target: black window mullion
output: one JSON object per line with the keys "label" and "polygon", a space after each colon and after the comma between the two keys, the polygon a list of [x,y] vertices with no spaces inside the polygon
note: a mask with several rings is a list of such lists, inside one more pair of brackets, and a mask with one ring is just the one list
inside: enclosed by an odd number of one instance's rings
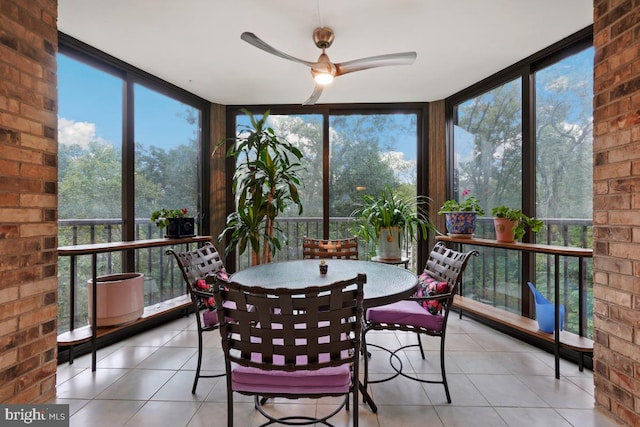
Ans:
{"label": "black window mullion", "polygon": [[[522,74],[522,158],[523,163],[522,174],[522,210],[529,216],[535,216],[536,184],[535,114],[535,82],[533,73],[529,67],[524,67]],[[521,286],[521,312],[524,316],[528,316],[531,310],[530,292],[524,287],[529,280],[535,282],[535,253],[523,253],[522,260],[522,267],[520,280]],[[522,241],[535,242],[535,234],[528,229]]]}
{"label": "black window mullion", "polygon": [[[124,82],[123,93],[123,124],[122,147],[122,196],[123,240],[128,241],[135,240],[135,190],[134,186],[135,164],[135,154],[134,103],[134,84],[129,74]],[[123,272],[131,272],[135,271],[135,255],[134,251],[126,251],[123,258]]]}

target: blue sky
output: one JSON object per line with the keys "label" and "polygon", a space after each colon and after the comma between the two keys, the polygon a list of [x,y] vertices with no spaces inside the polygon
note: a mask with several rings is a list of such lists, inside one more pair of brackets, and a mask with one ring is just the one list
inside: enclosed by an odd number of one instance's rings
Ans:
{"label": "blue sky", "polygon": [[[119,78],[108,74],[63,55],[58,55],[59,123],[60,143],[77,143],[83,146],[90,140],[97,140],[120,146],[122,137],[122,102],[123,81]],[[139,85],[135,86],[136,141],[148,146],[153,145],[164,148],[188,143],[188,139],[194,137],[195,126],[187,123],[185,117],[186,105]]]}

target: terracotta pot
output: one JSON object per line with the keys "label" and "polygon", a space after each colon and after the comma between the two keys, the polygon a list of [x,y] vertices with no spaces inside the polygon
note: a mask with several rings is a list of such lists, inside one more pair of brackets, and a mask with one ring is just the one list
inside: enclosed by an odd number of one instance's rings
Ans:
{"label": "terracotta pot", "polygon": [[514,229],[517,224],[517,221],[512,221],[508,219],[504,218],[493,218],[496,235],[496,240],[500,242],[509,243],[515,243],[514,233]]}

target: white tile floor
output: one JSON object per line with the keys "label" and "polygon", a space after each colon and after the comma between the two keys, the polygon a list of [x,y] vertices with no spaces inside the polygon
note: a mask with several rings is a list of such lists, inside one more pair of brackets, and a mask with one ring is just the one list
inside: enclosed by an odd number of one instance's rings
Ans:
{"label": "white tile floor", "polygon": [[[452,402],[447,404],[443,386],[418,383],[400,377],[388,382],[370,385],[371,393],[380,408],[376,415],[364,404],[359,404],[360,427],[464,426],[544,426],[608,427],[618,425],[594,408],[592,372],[587,370],[581,373],[575,364],[561,361],[561,380],[554,379],[554,360],[552,355],[466,318],[451,314],[447,335],[447,370]],[[191,394],[197,351],[197,334],[195,330],[195,317],[191,315],[98,351],[98,368],[95,373],[90,370],[90,354],[76,359],[74,365],[62,364],[58,369],[57,403],[70,404],[71,427],[98,427],[139,426],[165,427],[226,426],[226,395],[224,378],[200,379],[196,395]],[[426,360],[421,359],[418,350],[406,350],[403,355],[404,369],[409,369],[427,378],[440,372],[436,339],[422,339],[428,350]],[[276,400],[270,406],[283,413],[301,411],[310,415],[325,410],[336,399],[304,400],[296,401]],[[251,398],[235,395],[235,427],[259,426],[264,420],[254,409]],[[202,369],[214,371],[222,369],[222,359],[218,331],[206,337]],[[369,342],[390,346],[415,340],[414,335],[372,332],[368,336]],[[370,366],[372,377],[390,372],[385,354],[374,350]],[[331,420],[337,426],[351,426],[350,414],[343,411]]]}

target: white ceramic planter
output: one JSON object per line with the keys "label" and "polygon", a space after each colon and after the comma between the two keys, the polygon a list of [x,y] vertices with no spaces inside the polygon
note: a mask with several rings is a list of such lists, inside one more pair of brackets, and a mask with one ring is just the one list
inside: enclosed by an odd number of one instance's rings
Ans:
{"label": "white ceramic planter", "polygon": [[[141,273],[123,273],[97,277],[97,327],[120,325],[134,321],[140,317],[144,311],[144,275]],[[92,322],[92,306],[93,284],[91,278],[88,282],[88,296],[89,318]]]}
{"label": "white ceramic planter", "polygon": [[380,235],[377,246],[377,255],[380,259],[391,260],[397,260],[401,259],[402,231],[399,227],[392,227],[388,228],[382,228],[380,231]]}

